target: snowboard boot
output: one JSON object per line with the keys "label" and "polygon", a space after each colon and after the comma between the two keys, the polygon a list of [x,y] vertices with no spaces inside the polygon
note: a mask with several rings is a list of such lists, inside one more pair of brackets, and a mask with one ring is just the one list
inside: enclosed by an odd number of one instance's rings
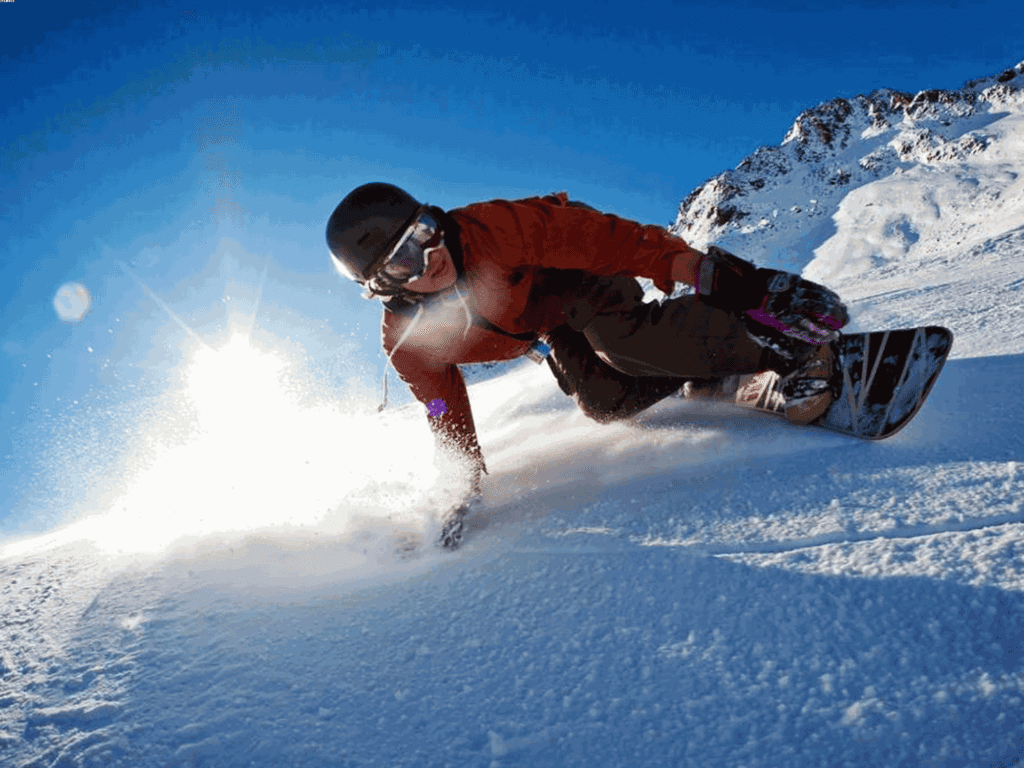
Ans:
{"label": "snowboard boot", "polygon": [[802,360],[795,369],[782,378],[779,388],[785,400],[784,410],[785,416],[791,423],[805,425],[813,422],[824,414],[830,407],[838,390],[836,385],[840,380],[839,358],[834,344],[826,344],[814,348],[807,357]]}
{"label": "snowboard boot", "polygon": [[731,375],[718,379],[694,379],[686,381],[679,393],[684,400],[693,402],[730,400],[734,397],[740,383],[740,375]]}

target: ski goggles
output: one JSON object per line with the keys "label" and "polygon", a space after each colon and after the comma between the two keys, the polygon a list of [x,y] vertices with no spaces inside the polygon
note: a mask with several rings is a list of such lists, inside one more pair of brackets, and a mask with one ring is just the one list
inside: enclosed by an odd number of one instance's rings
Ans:
{"label": "ski goggles", "polygon": [[438,222],[429,212],[424,211],[411,224],[385,259],[383,264],[376,274],[368,281],[368,286],[375,294],[388,295],[395,293],[403,285],[423,276],[427,268],[429,251],[443,245],[443,232]]}

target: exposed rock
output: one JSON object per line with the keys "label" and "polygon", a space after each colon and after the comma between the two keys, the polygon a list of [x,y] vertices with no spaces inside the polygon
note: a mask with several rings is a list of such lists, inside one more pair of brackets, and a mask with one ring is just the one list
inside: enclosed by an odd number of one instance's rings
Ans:
{"label": "exposed rock", "polygon": [[951,163],[986,150],[990,142],[984,130],[985,120],[976,119],[1009,107],[1024,109],[1024,62],[995,76],[972,80],[956,91],[931,89],[912,94],[883,88],[854,98],[836,98],[800,113],[779,146],[761,147],[735,167],[705,182],[682,201],[672,231],[700,249],[711,243],[731,244],[754,259],[765,247],[765,230],[783,230],[808,218],[831,215],[842,198],[851,189],[916,165]]}

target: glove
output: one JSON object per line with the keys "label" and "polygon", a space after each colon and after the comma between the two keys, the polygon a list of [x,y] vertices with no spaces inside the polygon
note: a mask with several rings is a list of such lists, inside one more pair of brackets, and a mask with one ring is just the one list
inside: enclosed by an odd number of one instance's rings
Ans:
{"label": "glove", "polygon": [[440,450],[435,459],[439,466],[455,472],[451,479],[458,488],[457,499],[441,516],[441,528],[437,544],[445,549],[454,550],[461,544],[465,516],[482,497],[480,487],[482,474],[486,472],[482,456],[465,454],[448,450]]}
{"label": "glove", "polygon": [[837,294],[823,286],[788,272],[760,268],[715,246],[710,246],[698,267],[697,293],[704,302],[748,319],[748,330],[758,343],[775,348],[788,356],[797,351],[790,340],[820,346],[838,339],[840,328],[850,321],[847,309]]}
{"label": "glove", "polygon": [[441,519],[441,528],[438,543],[443,549],[455,550],[461,543],[464,525],[464,517],[480,502],[481,498],[478,485],[475,494],[444,514]]}
{"label": "glove", "polygon": [[464,524],[464,519],[469,510],[470,503],[466,503],[447,512],[441,519],[441,528],[437,543],[444,549],[453,550],[459,547],[462,539]]}
{"label": "glove", "polygon": [[465,505],[449,512],[442,520],[440,534],[438,538],[438,543],[443,549],[453,550],[457,548],[461,543],[464,524],[464,518],[467,511],[467,506]]}
{"label": "glove", "polygon": [[760,308],[746,311],[747,316],[757,322],[775,329],[788,336],[812,345],[820,346],[830,343],[838,338],[840,329],[849,321],[848,311],[837,294],[819,284],[805,280],[794,274],[779,271],[760,269],[767,280],[766,292]]}

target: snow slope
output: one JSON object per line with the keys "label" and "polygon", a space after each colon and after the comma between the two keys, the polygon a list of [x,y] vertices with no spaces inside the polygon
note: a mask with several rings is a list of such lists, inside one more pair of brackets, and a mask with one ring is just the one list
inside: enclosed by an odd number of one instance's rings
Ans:
{"label": "snow slope", "polygon": [[[902,161],[879,175],[850,182],[813,223],[744,233],[742,218],[722,233],[768,262],[794,262],[849,296],[856,326],[869,328],[939,321],[958,335],[952,358],[918,418],[895,438],[873,445],[751,414],[669,400],[626,423],[600,427],[582,418],[544,369],[525,362],[503,377],[472,385],[471,395],[490,471],[465,547],[453,555],[426,549],[404,560],[392,552],[396,536],[431,533],[430,513],[448,492],[444,474],[434,468],[421,412],[412,407],[379,419],[359,404],[296,396],[297,364],[258,335],[199,350],[166,404],[189,415],[194,427],[158,445],[142,440],[125,454],[123,473],[82,493],[78,521],[44,535],[0,544],[0,764],[16,766],[563,766],[567,765],[738,766],[1008,766],[1024,757],[1024,413],[1016,385],[1024,376],[1020,296],[1024,279],[1021,103],[1009,98],[946,127],[985,132],[985,150],[944,162]],[[217,384],[240,368],[264,408],[259,418]]]}

